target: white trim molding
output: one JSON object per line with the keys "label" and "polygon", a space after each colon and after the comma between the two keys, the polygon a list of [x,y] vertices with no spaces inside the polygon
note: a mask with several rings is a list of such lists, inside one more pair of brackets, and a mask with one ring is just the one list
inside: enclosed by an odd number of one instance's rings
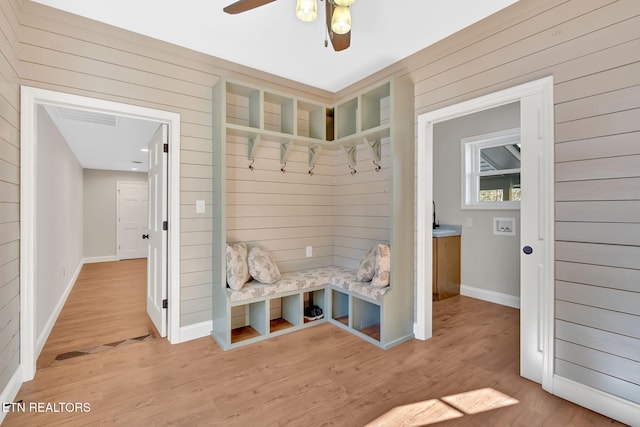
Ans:
{"label": "white trim molding", "polygon": [[553,375],[553,388],[552,393],[560,397],[631,426],[640,427],[640,405],[593,388],[557,375]]}
{"label": "white trim molding", "polygon": [[119,261],[118,257],[116,255],[113,255],[109,256],[91,257],[83,258],[83,264],[99,263],[106,262],[110,262]]}
{"label": "white trim molding", "polygon": [[518,309],[520,308],[520,298],[516,296],[511,295],[470,286],[464,285],[460,285],[460,294],[466,296],[477,299]]}
{"label": "white trim molding", "polygon": [[[0,395],[0,404],[9,403],[14,401],[23,383],[23,375],[22,370],[20,365],[12,376],[9,381]],[[0,426],[4,420],[6,416],[7,412],[0,410]]]}
{"label": "white trim molding", "polygon": [[211,334],[213,325],[213,321],[211,320],[209,321],[205,321],[191,325],[180,327],[180,334],[179,338],[181,343],[200,338],[205,337],[211,337]]}
{"label": "white trim molding", "polygon": [[21,300],[20,325],[20,370],[22,374],[22,381],[29,381],[35,377],[38,341],[35,335],[35,275],[36,215],[37,211],[36,188],[37,166],[36,162],[37,144],[37,106],[48,105],[87,110],[153,121],[169,125],[169,196],[168,267],[168,338],[171,343],[179,343],[180,294],[180,115],[176,113],[42,89],[25,86],[21,86],[21,130],[20,141],[21,145],[20,196],[21,200],[20,291]]}

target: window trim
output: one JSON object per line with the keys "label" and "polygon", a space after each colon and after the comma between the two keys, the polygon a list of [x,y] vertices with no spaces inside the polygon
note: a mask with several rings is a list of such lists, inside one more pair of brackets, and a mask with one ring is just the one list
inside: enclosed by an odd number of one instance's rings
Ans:
{"label": "window trim", "polygon": [[481,149],[485,148],[508,145],[521,142],[520,127],[495,132],[467,137],[461,139],[461,210],[471,209],[494,210],[503,209],[516,210],[520,210],[520,201],[514,201],[479,202],[479,180],[481,176],[489,176],[520,172],[520,169],[507,169],[499,171],[481,172],[479,158]]}

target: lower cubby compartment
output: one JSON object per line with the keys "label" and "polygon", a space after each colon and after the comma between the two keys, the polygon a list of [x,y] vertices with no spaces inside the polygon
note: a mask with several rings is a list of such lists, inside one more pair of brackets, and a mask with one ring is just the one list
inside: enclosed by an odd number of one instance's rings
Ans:
{"label": "lower cubby compartment", "polygon": [[[325,318],[325,289],[313,290],[315,291],[304,292],[303,297],[303,320],[305,324],[315,322]],[[315,313],[315,315],[309,311],[309,307],[310,308],[316,306],[322,310],[322,314]]]}
{"label": "lower cubby compartment", "polygon": [[270,316],[270,332],[273,333],[300,325],[300,297],[299,293],[294,295],[286,296],[279,298],[273,298],[269,300]]}
{"label": "lower cubby compartment", "polygon": [[354,297],[352,298],[352,328],[367,336],[380,342],[380,306],[376,304]]}
{"label": "lower cubby compartment", "polygon": [[332,319],[333,319],[349,327],[349,295],[342,292],[336,290],[332,290]]}
{"label": "lower cubby compartment", "polygon": [[260,301],[258,302],[231,307],[231,343],[236,343],[258,337],[267,333],[267,328],[266,321],[267,317],[266,313],[267,307],[266,301]]}

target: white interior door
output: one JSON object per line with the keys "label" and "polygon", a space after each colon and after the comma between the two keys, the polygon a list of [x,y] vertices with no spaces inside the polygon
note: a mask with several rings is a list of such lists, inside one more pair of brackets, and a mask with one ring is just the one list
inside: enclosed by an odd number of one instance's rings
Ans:
{"label": "white interior door", "polygon": [[543,95],[537,94],[521,98],[521,101],[521,237],[520,263],[521,267],[520,326],[520,335],[521,345],[520,358],[521,376],[541,384],[543,369],[543,344],[542,326],[543,292],[547,266],[545,265],[546,253],[546,231],[545,188],[544,179],[547,174],[554,171],[545,171],[545,143],[541,117]]}
{"label": "white interior door", "polygon": [[167,232],[164,228],[167,218],[167,154],[163,148],[168,144],[167,125],[162,124],[152,138],[149,144],[149,167],[148,174],[149,182],[148,186],[149,192],[149,250],[147,283],[147,311],[156,328],[162,337],[166,336],[167,328],[167,309],[164,303],[167,298]]}
{"label": "white interior door", "polygon": [[148,222],[149,218],[148,211],[148,183],[144,182],[117,182],[118,227],[117,232],[118,258],[121,260],[126,259],[143,258],[147,258],[148,254],[148,249],[147,240],[142,237],[148,234]]}

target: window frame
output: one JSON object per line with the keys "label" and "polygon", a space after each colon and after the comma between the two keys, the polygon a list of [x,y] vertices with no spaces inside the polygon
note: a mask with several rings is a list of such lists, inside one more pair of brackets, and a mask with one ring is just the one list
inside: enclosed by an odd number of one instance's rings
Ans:
{"label": "window frame", "polygon": [[520,210],[520,201],[503,201],[483,202],[479,200],[480,188],[480,177],[485,176],[503,175],[517,173],[521,173],[521,168],[481,172],[480,167],[480,151],[485,148],[503,146],[521,143],[520,127],[490,133],[463,138],[461,140],[461,160],[462,165],[461,172],[462,177],[461,182],[461,209],[475,209],[494,210],[499,209]]}

